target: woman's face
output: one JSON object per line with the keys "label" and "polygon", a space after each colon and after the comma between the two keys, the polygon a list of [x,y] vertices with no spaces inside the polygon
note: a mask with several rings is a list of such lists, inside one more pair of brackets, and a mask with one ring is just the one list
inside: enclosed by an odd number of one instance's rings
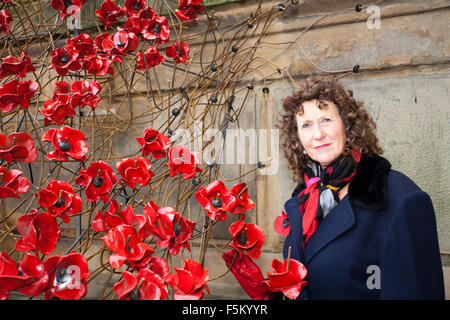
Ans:
{"label": "woman's face", "polygon": [[329,105],[321,110],[318,106],[318,100],[313,100],[302,102],[303,110],[303,114],[297,114],[296,117],[300,142],[310,158],[320,163],[323,168],[327,166],[343,152],[346,140],[346,135],[343,121],[335,104],[329,101],[324,101]]}

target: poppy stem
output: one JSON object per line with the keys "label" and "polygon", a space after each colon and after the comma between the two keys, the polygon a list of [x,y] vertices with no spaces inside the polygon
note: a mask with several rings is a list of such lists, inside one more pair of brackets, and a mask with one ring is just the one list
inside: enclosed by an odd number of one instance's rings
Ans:
{"label": "poppy stem", "polygon": [[247,189],[247,184],[238,194],[239,198]]}

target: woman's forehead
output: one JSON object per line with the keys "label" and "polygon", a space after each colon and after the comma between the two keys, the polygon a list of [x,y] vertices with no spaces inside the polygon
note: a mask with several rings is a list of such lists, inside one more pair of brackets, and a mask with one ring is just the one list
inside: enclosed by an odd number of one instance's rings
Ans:
{"label": "woman's forehead", "polygon": [[299,109],[295,116],[301,117],[305,117],[317,115],[322,115],[340,113],[336,105],[331,101],[322,100],[320,103],[319,100],[313,99],[315,100],[304,101],[299,107]]}

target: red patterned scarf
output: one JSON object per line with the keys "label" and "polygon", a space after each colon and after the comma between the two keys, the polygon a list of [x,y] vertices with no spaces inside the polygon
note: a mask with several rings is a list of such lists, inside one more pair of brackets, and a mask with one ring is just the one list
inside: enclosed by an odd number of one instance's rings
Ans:
{"label": "red patterned scarf", "polygon": [[348,156],[341,155],[328,166],[324,169],[316,162],[306,167],[304,173],[304,179],[306,187],[302,190],[298,196],[300,204],[300,211],[302,215],[303,239],[303,248],[305,244],[314,233],[320,221],[325,218],[330,211],[339,203],[338,191],[350,182],[351,182],[355,174],[357,166],[360,161],[361,155],[356,151],[352,149]]}

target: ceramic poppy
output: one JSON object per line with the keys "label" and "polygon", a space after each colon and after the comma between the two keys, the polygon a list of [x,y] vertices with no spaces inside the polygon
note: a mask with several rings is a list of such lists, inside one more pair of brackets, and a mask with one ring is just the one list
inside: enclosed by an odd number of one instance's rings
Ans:
{"label": "ceramic poppy", "polygon": [[73,100],[71,96],[66,94],[65,96],[60,94],[56,100],[51,99],[44,102],[43,108],[40,108],[39,111],[44,117],[44,125],[47,126],[53,123],[60,125],[64,124],[67,118],[75,117],[76,113],[74,108],[72,105]]}
{"label": "ceramic poppy", "polygon": [[30,186],[29,181],[24,177],[21,171],[16,169],[12,169],[9,171],[4,167],[0,165],[0,198],[12,197],[16,198],[20,198],[20,194],[24,194],[29,191]]}
{"label": "ceramic poppy", "polygon": [[132,225],[135,219],[134,209],[129,205],[124,209],[119,211],[119,206],[118,202],[114,199],[112,199],[109,205],[109,209],[102,214],[102,210],[98,211],[92,222],[92,229],[98,232],[107,231],[119,225],[123,224]]}
{"label": "ceramic poppy", "polygon": [[[268,277],[268,281],[273,292],[277,292],[282,291],[284,295],[290,299],[296,299],[299,295],[301,291],[301,288],[307,284],[304,280],[307,275],[307,270],[305,266],[300,262],[294,259],[286,259],[284,263],[274,259],[272,263],[271,267],[274,272],[272,273],[267,272]],[[287,267],[289,262],[289,268]]]}
{"label": "ceramic poppy", "polygon": [[169,274],[166,278],[166,282],[175,289],[174,298],[176,300],[199,300],[203,298],[205,289],[209,294],[209,289],[207,282],[209,279],[208,269],[203,267],[197,262],[193,260],[183,260],[183,269],[173,267],[177,274]]}
{"label": "ceramic poppy", "polygon": [[173,45],[165,47],[165,53],[168,57],[172,58],[176,61],[180,62],[184,64],[188,64],[189,55],[190,49],[189,45],[183,41],[177,40]]}
{"label": "ceramic poppy", "polygon": [[60,16],[61,20],[65,20],[65,17],[70,16],[80,11],[83,4],[87,2],[87,0],[52,0],[51,4],[54,9],[60,11]]}
{"label": "ceramic poppy", "polygon": [[128,16],[138,16],[141,11],[145,10],[146,6],[145,4],[145,0],[125,0],[125,6],[123,9]]}
{"label": "ceramic poppy", "polygon": [[20,105],[21,108],[24,109],[28,108],[30,104],[30,101],[38,89],[40,85],[36,82],[31,80],[19,81],[18,79],[14,79],[0,86],[0,110],[3,112],[9,112],[13,110]]}
{"label": "ceramic poppy", "polygon": [[99,199],[101,199],[105,202],[108,202],[110,196],[109,195],[113,187],[117,180],[116,174],[114,173],[112,168],[104,161],[97,161],[90,164],[87,170],[80,169],[79,173],[80,175],[75,179],[75,183],[81,185],[85,187],[85,192],[88,202],[94,202]]}
{"label": "ceramic poppy", "polygon": [[101,4],[99,9],[96,10],[95,13],[100,22],[105,26],[105,30],[110,26],[118,21],[118,18],[124,15],[125,15],[125,13],[123,9],[119,6],[117,6],[113,0],[104,0]]}
{"label": "ceramic poppy", "polygon": [[116,62],[122,62],[124,56],[138,48],[139,44],[139,41],[136,35],[132,32],[128,32],[123,29],[117,28],[120,30],[115,33],[107,36],[104,34],[96,38],[96,46],[100,48],[106,55]]}
{"label": "ceramic poppy", "polygon": [[123,278],[113,286],[113,289],[118,296],[118,300],[165,300],[168,295],[168,291],[167,286],[162,278],[153,271],[147,269],[143,269],[135,276],[127,271],[122,272]]}
{"label": "ceramic poppy", "polygon": [[224,252],[222,255],[226,265],[230,270],[246,293],[249,295],[252,300],[266,300],[271,293],[270,286],[266,281],[258,265],[250,258],[246,255],[240,255],[238,251],[234,250],[232,251]]}
{"label": "ceramic poppy", "polygon": [[63,256],[59,256],[55,255],[48,258],[44,263],[45,269],[49,276],[48,286],[44,289],[44,299],[49,300],[57,299],[70,300],[78,300],[86,296],[87,292],[87,280],[90,276],[90,273],[88,269],[88,263],[85,257],[79,253],[73,252]]}
{"label": "ceramic poppy", "polygon": [[161,55],[156,47],[152,46],[148,47],[144,53],[140,52],[136,55],[137,62],[137,66],[136,69],[144,70],[160,64],[164,61],[164,57]]}
{"label": "ceramic poppy", "polygon": [[203,11],[204,9],[203,5],[201,0],[179,0],[179,4],[177,9],[175,9],[175,13],[181,20],[188,21],[194,21],[198,19],[197,13]]}
{"label": "ceramic poppy", "polygon": [[235,185],[231,188],[231,193],[235,196],[236,200],[236,203],[232,211],[229,212],[232,214],[240,214],[241,220],[245,219],[245,214],[243,213],[252,209],[256,206],[255,204],[249,196],[247,192],[247,187],[246,183],[242,182]]}
{"label": "ceramic poppy", "polygon": [[98,55],[89,55],[91,56],[86,56],[83,62],[82,67],[83,69],[88,71],[88,73],[98,76],[104,76],[108,74],[114,75],[114,70],[112,66],[113,61],[107,57]]}
{"label": "ceramic poppy", "polygon": [[112,267],[116,269],[120,268],[125,263],[131,267],[136,268],[144,267],[149,261],[154,251],[150,245],[143,243],[141,237],[138,235],[134,226],[122,224],[111,229],[106,235],[101,238],[105,245],[115,253],[110,256],[109,261]]}
{"label": "ceramic poppy", "polygon": [[41,189],[37,194],[39,205],[42,207],[47,208],[49,214],[55,217],[60,216],[66,224],[71,221],[67,214],[73,215],[80,212],[82,208],[82,203],[80,195],[76,193],[72,185],[64,181],[59,180],[55,180],[48,183],[46,187]]}
{"label": "ceramic poppy", "polygon": [[90,35],[85,33],[82,33],[66,40],[66,44],[73,47],[77,50],[79,54],[78,59],[79,63],[82,64],[86,56],[94,55],[96,54],[94,46],[94,42]]}
{"label": "ceramic poppy", "polygon": [[251,223],[246,223],[242,220],[239,220],[230,225],[229,230],[232,237],[232,243],[229,245],[241,253],[247,254],[250,258],[257,259],[261,256],[261,248],[265,240],[265,236],[263,230],[258,225]]}
{"label": "ceramic poppy", "polygon": [[197,172],[203,171],[199,168],[197,166],[200,160],[197,152],[192,151],[186,147],[177,145],[169,149],[168,156],[169,154],[169,162],[164,165],[169,167],[170,171],[170,178],[180,173],[184,179],[190,179],[194,177]]}
{"label": "ceramic poppy", "polygon": [[120,180],[121,184],[125,183],[133,189],[135,188],[138,182],[141,186],[146,186],[150,181],[154,174],[151,170],[151,163],[145,158],[141,157],[131,158],[126,158],[117,162],[116,167],[118,171],[122,178]]}
{"label": "ceramic poppy", "polygon": [[42,141],[47,141],[52,143],[54,150],[46,154],[46,160],[53,160],[66,161],[70,158],[77,160],[83,161],[87,158],[85,156],[89,149],[87,143],[86,143],[84,134],[80,131],[67,126],[65,126],[59,129],[52,128],[47,131],[42,137]]}
{"label": "ceramic poppy", "polygon": [[31,163],[36,160],[37,156],[37,149],[35,148],[33,138],[26,133],[19,133],[15,132],[10,134],[6,136],[0,134],[0,159],[6,160],[9,164],[10,163],[15,160],[19,162]]}
{"label": "ceramic poppy", "polygon": [[136,215],[136,221],[138,225],[138,233],[143,238],[147,238],[150,234],[154,235],[157,243],[160,248],[169,248],[170,254],[177,255],[184,246],[190,251],[190,246],[188,241],[191,237],[196,223],[189,221],[171,207],[164,207],[160,208],[154,203],[151,200],[144,208],[143,215]]}
{"label": "ceramic poppy", "polygon": [[95,108],[100,100],[100,98],[98,95],[101,89],[101,85],[95,80],[90,83],[86,80],[79,80],[72,83],[70,87],[71,92],[73,96],[72,100],[75,100],[78,106],[84,107],[85,105],[89,105],[90,107]]}
{"label": "ceramic poppy", "polygon": [[291,228],[289,220],[285,212],[283,211],[282,210],[282,215],[277,217],[275,220],[274,224],[274,228],[277,233],[282,235],[284,236],[288,236],[291,230]]}
{"label": "ceramic poppy", "polygon": [[17,291],[24,294],[32,296],[39,296],[48,284],[49,277],[41,260],[37,256],[27,253],[17,267],[17,263],[13,260],[5,253],[1,251],[0,256],[0,300],[7,300],[11,291]]}
{"label": "ceramic poppy", "polygon": [[137,142],[142,146],[142,154],[146,156],[152,153],[153,158],[156,160],[166,156],[166,155],[171,143],[169,138],[165,135],[151,128],[144,129],[143,137],[136,138]]}
{"label": "ceramic poppy", "polygon": [[20,251],[26,251],[33,250],[38,251],[45,255],[52,253],[56,247],[56,245],[61,235],[61,232],[55,217],[45,212],[39,213],[36,209],[32,209],[29,213],[20,217],[17,222],[17,230],[23,237],[16,242],[16,249]]}
{"label": "ceramic poppy", "polygon": [[205,209],[208,216],[213,220],[217,220],[222,221],[227,218],[227,213],[234,209],[236,202],[236,197],[232,192],[228,190],[223,182],[219,180],[213,180],[208,186],[204,187],[200,187],[195,194],[195,196],[200,205]]}
{"label": "ceramic poppy", "polygon": [[18,76],[16,77],[24,78],[28,72],[36,71],[36,68],[32,64],[31,60],[23,51],[18,59],[11,55],[2,58],[2,63],[0,66],[0,79],[13,75]]}
{"label": "ceramic poppy", "polygon": [[56,49],[51,52],[52,58],[52,64],[49,68],[54,68],[59,75],[63,76],[67,75],[68,71],[81,71],[82,67],[79,60],[79,52],[74,46],[70,45],[66,45]]}
{"label": "ceramic poppy", "polygon": [[5,33],[5,34],[9,33],[10,27],[10,22],[14,20],[13,19],[9,14],[7,10],[3,9],[1,10],[0,11],[0,33]]}
{"label": "ceramic poppy", "polygon": [[168,41],[170,36],[170,29],[168,25],[168,21],[166,17],[160,16],[155,15],[151,20],[146,20],[149,22],[141,29],[142,37],[148,40],[154,40],[154,46],[158,46]]}
{"label": "ceramic poppy", "polygon": [[132,32],[138,36],[141,32],[143,27],[144,27],[148,24],[148,20],[140,18],[141,17],[135,16],[131,16],[129,17],[128,17],[123,27],[123,30],[128,32]]}

